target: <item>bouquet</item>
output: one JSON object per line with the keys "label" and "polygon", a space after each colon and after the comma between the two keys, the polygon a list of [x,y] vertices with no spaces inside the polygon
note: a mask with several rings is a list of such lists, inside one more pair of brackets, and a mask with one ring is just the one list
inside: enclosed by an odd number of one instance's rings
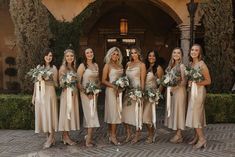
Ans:
{"label": "bouquet", "polygon": [[39,81],[52,79],[53,72],[49,70],[51,69],[47,68],[46,68],[43,66],[38,65],[36,68],[30,69],[31,70],[27,73],[28,77],[29,75],[33,81],[33,82],[37,82]]}
{"label": "bouquet", "polygon": [[91,82],[91,81],[87,83],[85,88],[85,92],[87,95],[92,94],[93,95],[97,94],[101,92],[101,90],[97,85],[95,82]]}
{"label": "bouquet", "polygon": [[159,91],[158,89],[149,88],[149,90],[148,88],[145,92],[145,96],[146,95],[150,103],[151,101],[152,105],[151,103],[152,113],[152,125],[153,123],[155,130],[156,128],[156,106],[159,102],[159,99],[163,97],[162,96]]}
{"label": "bouquet", "polygon": [[124,76],[117,79],[117,80],[112,83],[116,86],[117,86],[118,90],[118,99],[117,97],[118,101],[118,106],[117,106],[120,119],[121,119],[122,105],[122,93],[125,89],[126,88],[129,86],[129,81],[127,77],[128,76]]}
{"label": "bouquet", "polygon": [[128,105],[131,105],[131,101],[138,101],[143,97],[143,93],[141,89],[139,88],[134,88],[130,90],[128,94]]}
{"label": "bouquet", "polygon": [[127,77],[128,76],[124,76],[117,79],[117,80],[113,82],[114,85],[118,87],[118,89],[121,89],[119,90],[124,91],[126,87],[130,86],[129,85],[129,81]]}
{"label": "bouquet", "polygon": [[185,70],[185,74],[188,79],[188,80],[196,82],[200,82],[200,81],[204,80],[204,78],[201,72],[201,69],[199,68],[195,68],[197,69],[190,67],[186,67]]}
{"label": "bouquet", "polygon": [[70,71],[66,73],[61,77],[60,82],[60,86],[63,88],[69,88],[76,89],[76,85],[78,81],[78,77],[77,73],[73,72],[74,71]]}
{"label": "bouquet", "polygon": [[128,99],[129,97],[127,105],[131,105],[131,101],[135,101],[135,116],[136,126],[136,130],[140,129],[141,131],[142,127],[142,117],[143,111],[142,104],[142,100],[141,100],[143,96],[143,93],[141,89],[139,88],[133,88],[133,90],[132,88],[128,94]]}
{"label": "bouquet", "polygon": [[160,79],[160,84],[164,86],[165,87],[171,86],[172,87],[177,86],[179,84],[181,76],[180,71],[176,71],[172,70],[168,72],[162,77],[161,81]]}
{"label": "bouquet", "polygon": [[97,95],[100,91],[101,93],[101,90],[97,85],[95,82],[91,82],[91,81],[87,83],[86,86],[84,90],[85,94],[89,95],[89,94],[93,95],[93,99],[90,99],[89,105],[90,107],[90,113],[92,118],[94,117],[97,109],[96,105],[97,107],[96,100],[96,93]]}
{"label": "bouquet", "polygon": [[162,96],[158,89],[157,89],[150,88],[146,90],[145,93],[146,97],[148,98],[149,102],[155,102],[155,104],[158,104],[160,98],[162,98]]}

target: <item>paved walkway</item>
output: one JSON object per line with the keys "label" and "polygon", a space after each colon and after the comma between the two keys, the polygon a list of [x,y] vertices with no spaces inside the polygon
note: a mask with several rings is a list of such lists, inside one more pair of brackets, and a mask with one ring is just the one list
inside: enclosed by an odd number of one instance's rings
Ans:
{"label": "paved walkway", "polygon": [[[186,157],[200,157],[204,156],[209,157],[235,157],[235,124],[220,124],[208,125],[205,131],[208,140],[208,144],[207,148],[199,150],[195,150],[189,145],[187,143],[193,133],[192,130],[188,130],[184,131],[184,142],[180,144],[172,144],[168,142],[174,133],[164,127],[158,128],[155,136],[157,140],[152,144],[145,144],[144,139],[147,136],[145,131],[142,132],[142,140],[138,143],[134,145],[128,144],[120,146],[115,146],[107,143],[107,136],[106,132],[107,126],[103,124],[101,128],[96,129],[94,140],[97,144],[97,146],[93,148],[86,148],[84,145],[84,140],[85,130],[83,129],[78,132],[72,132],[72,138],[78,141],[78,145],[74,146],[67,146],[63,145],[60,141],[60,137],[61,133],[56,134],[56,145],[51,148],[44,150],[41,149],[45,139],[45,135],[41,134],[34,134],[34,130],[0,130],[0,156],[3,157],[13,156],[28,157],[48,157],[53,156],[60,157],[64,156],[71,157],[75,156],[88,157],[160,157],[177,157],[181,156]],[[124,130],[121,125],[118,130],[118,134],[120,138],[120,140],[124,140]]]}

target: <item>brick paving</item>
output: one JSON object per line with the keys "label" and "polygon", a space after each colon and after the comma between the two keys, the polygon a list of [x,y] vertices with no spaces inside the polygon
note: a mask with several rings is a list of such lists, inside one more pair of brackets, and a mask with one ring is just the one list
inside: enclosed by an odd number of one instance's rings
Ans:
{"label": "brick paving", "polygon": [[[57,145],[45,150],[41,149],[45,139],[45,134],[35,134],[33,130],[0,130],[0,156],[3,157],[15,156],[26,157],[49,157],[54,156],[58,157],[62,156],[71,157],[79,156],[84,157],[156,157],[180,157],[178,156],[187,157],[231,157],[235,157],[235,124],[218,124],[208,125],[205,130],[206,135],[208,142],[207,148],[203,149],[195,150],[189,145],[187,143],[193,133],[191,129],[183,132],[184,140],[182,144],[173,144],[169,143],[169,139],[173,136],[173,132],[161,125],[160,124],[155,135],[155,142],[152,144],[145,144],[146,133],[145,128],[142,132],[142,137],[141,141],[134,145],[128,144],[124,144],[120,146],[115,146],[108,143],[107,136],[107,126],[103,123],[101,128],[96,129],[94,139],[97,145],[92,148],[86,148],[84,145],[84,136],[86,133],[84,129],[71,132],[72,138],[78,142],[78,144],[74,146],[66,146],[61,143],[60,140],[61,133],[57,133],[56,138],[56,144]],[[120,125],[118,128],[119,141],[124,139],[124,128]]]}

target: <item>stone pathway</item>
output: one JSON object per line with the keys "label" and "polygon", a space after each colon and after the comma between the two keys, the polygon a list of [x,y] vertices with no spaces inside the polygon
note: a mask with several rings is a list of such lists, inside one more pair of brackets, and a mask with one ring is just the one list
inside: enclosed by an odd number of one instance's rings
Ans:
{"label": "stone pathway", "polygon": [[[187,143],[193,133],[192,130],[187,130],[183,132],[184,136],[184,141],[180,144],[172,144],[168,142],[174,133],[169,130],[161,125],[161,128],[158,128],[156,134],[155,133],[156,141],[152,144],[145,144],[144,140],[146,136],[145,128],[142,134],[142,140],[136,144],[133,145],[129,144],[125,144],[121,146],[115,146],[108,143],[106,131],[108,127],[104,124],[101,125],[103,126],[95,130],[94,136],[94,140],[98,146],[91,148],[86,148],[84,145],[84,136],[86,133],[84,129],[77,132],[71,132],[72,138],[78,141],[78,145],[74,146],[66,146],[61,143],[60,140],[61,133],[57,133],[56,138],[56,144],[57,145],[45,150],[42,150],[42,146],[45,141],[45,135],[41,134],[35,134],[33,130],[0,130],[0,156],[3,157],[15,156],[26,157],[60,157],[64,156],[69,157],[76,157],[74,156],[83,157],[155,157],[180,157],[178,156],[187,157],[235,157],[235,124],[218,124],[208,125],[205,130],[208,142],[207,148],[198,150],[195,150],[189,145]],[[119,140],[124,140],[124,131],[123,126],[118,126],[118,132]]]}

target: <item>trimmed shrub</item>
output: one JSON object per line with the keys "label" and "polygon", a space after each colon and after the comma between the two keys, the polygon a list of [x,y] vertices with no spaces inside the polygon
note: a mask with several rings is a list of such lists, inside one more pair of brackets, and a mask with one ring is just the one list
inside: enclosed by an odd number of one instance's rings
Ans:
{"label": "trimmed shrub", "polygon": [[[31,100],[32,96],[30,95],[6,95],[2,94],[0,97],[0,129],[34,129],[34,107],[31,103]],[[207,94],[206,103],[205,103],[207,123],[235,123],[235,94]],[[98,105],[98,112],[100,117],[102,117],[104,113],[104,106],[100,105]],[[163,112],[165,111],[163,108]]]}
{"label": "trimmed shrub", "polygon": [[205,105],[207,121],[209,123],[235,123],[235,94],[208,94],[206,100]]}
{"label": "trimmed shrub", "polygon": [[32,96],[26,95],[0,95],[0,113],[1,111],[0,118],[0,129],[34,129],[34,108],[31,103],[31,100]]}

